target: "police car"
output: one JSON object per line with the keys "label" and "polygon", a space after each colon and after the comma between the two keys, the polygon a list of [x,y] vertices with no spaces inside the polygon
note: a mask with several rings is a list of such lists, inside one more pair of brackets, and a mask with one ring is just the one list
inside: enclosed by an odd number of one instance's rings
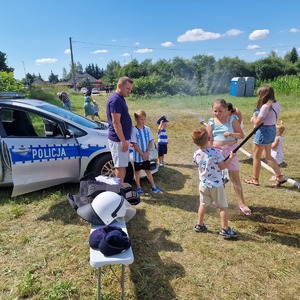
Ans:
{"label": "police car", "polygon": [[[0,99],[0,187],[13,186],[12,196],[23,194],[68,182],[78,182],[86,173],[94,172],[96,176],[100,175],[107,176],[114,176],[114,167],[108,145],[108,128],[106,123],[92,121],[77,114],[40,100],[24,99],[16,97],[9,99],[7,94],[4,99]],[[156,173],[158,169],[156,146],[154,142],[150,156],[152,173]],[[133,162],[131,153],[131,163],[127,169],[125,181],[130,182],[133,178]],[[141,177],[145,177],[145,173],[141,173]]]}

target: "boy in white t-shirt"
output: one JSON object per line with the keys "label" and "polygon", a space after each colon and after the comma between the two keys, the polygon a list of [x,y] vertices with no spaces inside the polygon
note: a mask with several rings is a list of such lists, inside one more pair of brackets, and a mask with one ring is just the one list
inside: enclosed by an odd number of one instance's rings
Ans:
{"label": "boy in white t-shirt", "polygon": [[229,159],[225,161],[223,154],[217,149],[210,145],[208,132],[205,128],[195,129],[192,135],[193,143],[200,147],[198,150],[194,152],[193,159],[197,166],[199,174],[200,184],[199,182],[200,203],[198,211],[198,219],[197,223],[194,227],[194,232],[206,232],[207,228],[204,223],[204,219],[206,208],[214,202],[220,209],[221,228],[220,235],[231,238],[235,238],[239,235],[228,226],[228,204],[224,185],[222,179],[221,171],[227,167],[235,155],[231,150]]}

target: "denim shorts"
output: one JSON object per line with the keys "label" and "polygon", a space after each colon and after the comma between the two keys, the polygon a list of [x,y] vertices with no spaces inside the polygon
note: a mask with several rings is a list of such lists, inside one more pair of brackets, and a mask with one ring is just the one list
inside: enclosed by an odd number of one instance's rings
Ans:
{"label": "denim shorts", "polygon": [[258,129],[255,135],[253,143],[260,145],[267,145],[273,143],[275,139],[276,135],[276,126],[274,125],[264,125]]}

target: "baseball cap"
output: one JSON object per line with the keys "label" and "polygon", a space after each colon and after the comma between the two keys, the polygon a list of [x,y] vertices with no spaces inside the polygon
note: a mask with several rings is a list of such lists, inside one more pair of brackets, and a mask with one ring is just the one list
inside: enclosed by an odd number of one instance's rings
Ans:
{"label": "baseball cap", "polygon": [[169,122],[169,119],[168,121],[166,116],[162,116],[162,117],[158,119],[157,124],[159,125],[161,121],[165,122]]}
{"label": "baseball cap", "polygon": [[111,256],[122,252],[127,250],[131,245],[131,241],[127,235],[120,227],[112,225],[107,225],[99,227],[97,230],[96,228],[90,235],[89,242],[91,248],[95,250],[99,250],[106,256]]}

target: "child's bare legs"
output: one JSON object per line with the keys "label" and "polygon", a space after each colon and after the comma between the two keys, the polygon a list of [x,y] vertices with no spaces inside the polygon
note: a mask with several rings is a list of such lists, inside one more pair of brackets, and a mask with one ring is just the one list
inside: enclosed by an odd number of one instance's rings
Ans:
{"label": "child's bare legs", "polygon": [[141,187],[140,182],[140,169],[139,171],[135,171],[134,173],[134,177],[136,184],[137,188],[140,188]]}
{"label": "child's bare legs", "polygon": [[238,200],[239,206],[243,207],[246,206],[244,198],[242,186],[239,173],[239,170],[233,170],[235,171],[229,170],[229,176],[233,184],[234,189],[236,194],[238,198]]}
{"label": "child's bare legs", "polygon": [[164,158],[164,156],[160,156],[161,157],[158,157],[160,165],[161,163],[162,165]]}
{"label": "child's bare legs", "polygon": [[222,228],[226,230],[228,229],[228,209],[226,208],[220,208],[220,214],[221,224],[221,228]]}
{"label": "child's bare legs", "polygon": [[152,174],[150,170],[145,170],[145,172],[147,176],[147,178],[151,185],[151,188],[154,188],[155,186],[154,180]]}
{"label": "child's bare legs", "polygon": [[203,224],[204,226],[204,217],[206,210],[207,206],[201,205],[199,205],[198,212],[198,224],[202,226]]}

